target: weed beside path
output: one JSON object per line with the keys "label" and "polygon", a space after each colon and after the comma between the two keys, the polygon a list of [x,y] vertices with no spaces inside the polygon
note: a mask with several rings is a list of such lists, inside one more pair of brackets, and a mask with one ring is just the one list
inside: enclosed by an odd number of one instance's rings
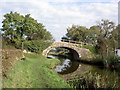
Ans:
{"label": "weed beside path", "polygon": [[55,59],[50,59],[44,58],[44,57],[40,55],[30,54],[26,54],[25,57],[26,55],[26,60],[21,60],[17,62],[17,63],[12,69],[5,73],[6,75],[6,77],[3,77],[3,87],[6,88],[69,88],[69,85],[61,78],[60,78],[56,72],[51,69],[57,65],[55,64],[59,64],[60,62],[59,60]]}

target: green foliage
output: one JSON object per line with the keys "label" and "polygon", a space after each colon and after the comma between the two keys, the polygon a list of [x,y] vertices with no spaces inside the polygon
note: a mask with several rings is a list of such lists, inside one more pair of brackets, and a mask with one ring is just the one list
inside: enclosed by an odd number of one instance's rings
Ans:
{"label": "green foliage", "polygon": [[72,27],[67,29],[67,34],[66,34],[68,38],[69,36],[72,40],[79,41],[83,41],[83,39],[85,39],[87,28],[82,26],[73,25]]}
{"label": "green foliage", "polygon": [[114,49],[119,47],[119,46],[118,42],[120,41],[119,36],[118,34],[120,30],[119,31],[120,24],[115,30],[115,26],[114,22],[107,20],[103,20],[99,21],[97,25],[93,26],[92,25],[89,29],[83,26],[75,25],[74,25],[71,27],[67,28],[67,30],[66,37],[61,38],[66,40],[69,39],[70,39],[74,41],[78,41],[80,42],[87,43],[89,45],[93,45],[97,47],[96,49],[97,49],[99,53],[105,53],[113,51]]}
{"label": "green foliage", "polygon": [[8,39],[3,38],[1,42],[2,44],[2,49],[17,49],[11,44],[13,43],[9,43],[8,40]]}
{"label": "green foliage", "polygon": [[90,44],[96,45],[97,43],[98,34],[99,36],[100,34],[99,29],[101,29],[97,26],[93,26],[89,28],[91,29],[89,29],[83,26],[73,25],[72,27],[67,29],[67,35],[66,33],[67,38],[69,38],[74,41],[78,41]]}
{"label": "green foliage", "polygon": [[104,20],[103,19],[99,22],[98,23],[98,27],[101,29],[99,29],[102,36],[103,34],[103,37],[107,39],[110,38],[111,31],[114,30],[115,26],[115,23],[109,20]]}
{"label": "green foliage", "polygon": [[109,51],[113,49],[114,50],[117,46],[117,44],[113,36],[115,35],[111,32],[114,31],[115,27],[115,26],[114,22],[107,20],[101,20],[98,24],[98,26],[100,29],[99,28],[100,34],[98,38],[98,42],[97,45],[99,49],[99,52],[104,53]]}
{"label": "green foliage", "polygon": [[97,54],[98,54],[98,52],[95,46],[85,45],[82,46],[82,47],[90,50],[92,52],[90,53]]}
{"label": "green foliage", "polygon": [[40,53],[45,49],[52,43],[48,42],[36,40],[33,40],[31,41],[25,41],[24,44],[24,49],[25,49],[32,52],[39,53]]}
{"label": "green foliage", "polygon": [[42,23],[40,23],[36,20],[29,15],[31,14],[28,14],[24,16],[19,14],[20,13],[15,12],[11,12],[4,15],[4,17],[5,18],[2,22],[3,24],[2,28],[3,26],[2,31],[4,32],[3,35],[4,38],[9,38],[10,42],[14,43],[16,43],[14,44],[19,43],[25,40],[53,40],[53,38],[50,32],[47,31],[44,27]]}
{"label": "green foliage", "polygon": [[3,26],[2,31],[4,31],[3,36],[5,37],[9,37],[12,42],[15,42],[16,38],[18,40],[22,37],[23,33],[23,30],[21,30],[23,26],[24,17],[21,15],[15,12],[16,13],[10,12],[10,14],[5,14],[4,16],[5,18],[2,23],[3,23],[3,24],[2,28]]}
{"label": "green foliage", "polygon": [[120,26],[119,24],[116,28],[116,30],[115,28],[112,32],[113,37],[111,38],[115,38],[114,39],[116,42],[116,47],[119,48],[120,48]]}
{"label": "green foliage", "polygon": [[119,74],[118,76],[117,72],[112,72],[107,70],[93,69],[93,70],[89,72],[79,76],[77,76],[74,78],[72,78],[67,81],[68,83],[68,85],[69,83],[71,87],[75,88],[79,89],[77,88],[83,89],[90,88],[94,89],[99,88],[120,88],[120,83],[118,77],[119,79]]}
{"label": "green foliage", "polygon": [[108,55],[99,55],[93,58],[93,62],[99,62],[103,63],[105,67],[110,68],[117,68],[118,63],[119,65],[118,60],[120,60],[120,57],[116,56],[111,54],[111,55],[106,56]]}
{"label": "green foliage", "polygon": [[44,57],[41,55],[29,54],[25,54],[26,58],[26,60],[24,61],[22,60],[17,62],[15,66],[12,69],[5,73],[7,77],[8,78],[3,77],[3,88],[69,88],[69,86],[63,79],[59,77],[57,73],[50,68],[52,68],[58,64],[59,64],[59,60],[55,59],[48,59]]}

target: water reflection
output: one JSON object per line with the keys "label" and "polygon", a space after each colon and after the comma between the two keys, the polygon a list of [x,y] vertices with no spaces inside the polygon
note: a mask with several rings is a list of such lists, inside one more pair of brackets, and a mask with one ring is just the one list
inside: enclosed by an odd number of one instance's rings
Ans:
{"label": "water reflection", "polygon": [[[120,70],[119,68],[116,72],[116,70],[112,70],[108,68],[104,68],[103,65],[103,63],[95,63],[91,61],[92,62],[88,61],[81,61],[83,60],[77,61],[68,59],[64,57],[63,59],[63,57],[55,56],[48,56],[51,58],[56,58],[60,60],[61,60],[61,64],[56,67],[55,70],[57,72],[61,74],[60,76],[66,80],[67,80],[67,81],[70,85],[74,85],[72,86],[76,88],[82,88],[78,86],[82,86],[88,88],[88,87],[91,88],[91,87],[94,88],[101,88],[99,87],[106,88],[120,88]],[[86,72],[87,70],[87,74]],[[83,83],[84,81],[84,85]]]}
{"label": "water reflection", "polygon": [[66,74],[71,73],[75,71],[76,71],[79,66],[79,63],[77,61],[68,59],[68,58],[56,56],[48,55],[48,59],[49,58],[55,59],[56,58],[60,60],[61,62],[61,64],[57,66],[56,65],[55,71],[61,74]]}
{"label": "water reflection", "polygon": [[67,67],[68,69],[71,65],[70,66],[71,61],[69,59],[65,59],[63,63],[61,64],[63,65],[60,65],[56,66],[55,71],[57,72],[61,72],[66,70]]}

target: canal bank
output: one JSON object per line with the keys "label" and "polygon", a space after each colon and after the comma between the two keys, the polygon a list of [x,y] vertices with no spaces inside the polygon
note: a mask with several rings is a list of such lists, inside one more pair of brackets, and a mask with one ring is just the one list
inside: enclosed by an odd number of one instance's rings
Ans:
{"label": "canal bank", "polygon": [[[120,88],[120,71],[118,69],[114,69],[105,67],[104,66],[103,64],[100,64],[100,62],[92,62],[92,63],[88,61],[83,63],[82,59],[80,63],[80,61],[76,63],[79,63],[79,65],[76,70],[73,71],[69,73],[68,73],[71,69],[69,68],[74,66],[75,65],[71,66],[69,64],[67,69],[66,67],[66,71],[63,73],[58,72],[58,75],[64,79],[65,80],[66,80],[69,85],[74,88]],[[52,57],[59,59],[61,61],[60,59],[63,57],[59,57],[59,54],[57,58],[57,56],[53,57],[55,56]],[[72,63],[75,60],[71,60]],[[65,60],[69,58],[64,58]],[[63,59],[62,62],[64,61]],[[64,69],[63,70],[64,72]]]}
{"label": "canal bank", "polygon": [[56,72],[51,69],[56,66],[56,65],[60,63],[61,62],[57,59],[48,59],[42,56],[43,55],[33,54],[25,54],[26,59],[24,60],[18,60],[12,69],[11,69],[5,73],[5,76],[3,76],[3,82],[2,80],[3,86],[3,88],[70,88],[68,84],[61,78],[60,78]]}
{"label": "canal bank", "polygon": [[61,62],[61,64],[57,65],[54,70],[57,72],[58,72],[59,76],[63,78],[65,79],[63,80],[66,80],[74,77],[78,75],[80,75],[86,73],[90,71],[91,67],[90,65],[87,65],[80,63],[76,60],[72,59],[73,58],[71,54],[67,54],[69,55],[48,55],[49,58],[54,59],[55,59],[55,58],[60,60]]}

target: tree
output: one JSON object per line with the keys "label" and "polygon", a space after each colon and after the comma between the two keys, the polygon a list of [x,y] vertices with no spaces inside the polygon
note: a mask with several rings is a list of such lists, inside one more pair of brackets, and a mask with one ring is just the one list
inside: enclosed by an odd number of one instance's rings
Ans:
{"label": "tree", "polygon": [[89,33],[87,37],[88,41],[87,39],[88,43],[95,45],[94,46],[97,44],[98,37],[100,34],[99,29],[101,29],[97,26],[91,26],[89,30],[88,31]]}
{"label": "tree", "polygon": [[72,27],[67,29],[67,33],[66,36],[71,39],[75,41],[79,41],[90,44],[96,45],[97,44],[97,40],[99,33],[100,35],[99,28],[98,26],[94,26],[90,27],[90,29],[87,28],[83,26],[73,25]]}
{"label": "tree", "polygon": [[2,23],[3,23],[2,30],[4,33],[3,32],[3,37],[8,38],[9,38],[12,43],[15,43],[20,42],[24,40],[53,40],[53,38],[50,32],[47,31],[42,23],[36,22],[38,21],[33,18],[29,16],[31,15],[29,14],[28,14],[24,16],[19,14],[20,13],[14,12],[15,13],[11,12],[4,15],[5,18]]}
{"label": "tree", "polygon": [[111,35],[111,33],[115,28],[115,23],[111,21],[107,20],[103,20],[103,18],[99,23],[98,21],[98,26],[100,29],[99,28],[101,35],[104,37],[102,38],[109,39]]}
{"label": "tree", "polygon": [[83,26],[73,25],[72,27],[67,29],[67,33],[66,36],[72,40],[77,41],[87,42],[86,41],[86,36],[88,28],[87,30],[87,28]]}
{"label": "tree", "polygon": [[98,27],[101,29],[99,29],[100,33],[97,44],[97,48],[98,46],[100,50],[101,48],[100,52],[103,53],[103,52],[108,53],[108,50],[112,50],[114,47],[113,48],[114,44],[112,47],[113,42],[115,45],[115,38],[114,40],[112,32],[115,28],[115,26],[114,22],[107,20],[102,20],[98,23]]}
{"label": "tree", "polygon": [[120,32],[120,26],[117,27],[117,29],[114,23],[114,22],[107,20],[102,20],[98,22],[97,25],[93,26],[92,25],[89,29],[83,26],[74,25],[71,27],[67,28],[67,35],[66,33],[67,38],[75,41],[80,41],[86,43],[90,44],[89,45],[93,44],[92,45],[97,47],[99,51],[99,53],[105,53],[107,52],[108,54],[108,50],[110,52],[114,50],[117,46],[117,36],[116,38],[117,34],[117,30],[118,31]]}
{"label": "tree", "polygon": [[116,27],[112,32],[113,37],[111,38],[115,38],[114,39],[116,42],[116,48],[120,48],[120,25],[116,26]]}
{"label": "tree", "polygon": [[21,15],[15,12],[16,13],[10,12],[9,14],[5,14],[4,16],[5,18],[2,23],[3,23],[3,24],[2,28],[3,26],[2,31],[4,31],[3,36],[3,37],[7,37],[12,41],[10,42],[15,42],[17,40],[22,39],[24,33],[23,28],[23,26],[24,16]]}

